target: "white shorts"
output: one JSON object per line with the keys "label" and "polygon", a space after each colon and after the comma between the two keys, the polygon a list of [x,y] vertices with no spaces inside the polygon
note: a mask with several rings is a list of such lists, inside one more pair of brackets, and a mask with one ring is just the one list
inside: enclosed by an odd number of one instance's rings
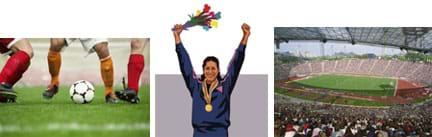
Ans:
{"label": "white shorts", "polygon": [[65,39],[66,43],[66,47],[67,46],[71,45],[72,42],[76,40],[79,40],[81,43],[85,51],[89,53],[88,54],[95,52],[95,51],[94,47],[98,44],[104,42],[108,42],[108,39],[106,38],[67,38]]}

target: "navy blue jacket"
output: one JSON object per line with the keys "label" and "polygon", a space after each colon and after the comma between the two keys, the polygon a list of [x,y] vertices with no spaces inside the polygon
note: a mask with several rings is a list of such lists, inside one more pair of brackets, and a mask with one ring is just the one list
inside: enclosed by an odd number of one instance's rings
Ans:
{"label": "navy blue jacket", "polygon": [[195,73],[188,54],[182,43],[178,43],[180,44],[176,44],[176,50],[178,57],[182,74],[186,85],[189,91],[192,98],[192,124],[194,128],[207,127],[224,127],[226,128],[230,126],[230,97],[233,90],[236,82],[239,75],[240,70],[244,60],[245,54],[245,50],[246,46],[240,44],[236,50],[229,64],[227,73],[219,83],[218,87],[212,92],[212,96],[211,103],[214,109],[210,112],[206,112],[205,107],[206,103],[202,91],[202,86],[203,82]]}

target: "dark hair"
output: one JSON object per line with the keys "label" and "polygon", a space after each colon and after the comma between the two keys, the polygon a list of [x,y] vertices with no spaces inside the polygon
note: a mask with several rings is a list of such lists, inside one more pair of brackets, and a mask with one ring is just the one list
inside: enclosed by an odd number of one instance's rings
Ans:
{"label": "dark hair", "polygon": [[[219,71],[217,75],[219,76],[217,76],[217,80],[220,80],[218,81],[222,80],[222,78],[220,73],[219,62],[217,57],[213,56],[207,56],[204,60],[202,65],[203,71],[207,62],[212,61],[216,63],[217,67],[217,68]],[[205,79],[204,72],[203,73],[201,76],[201,80],[204,80]]]}

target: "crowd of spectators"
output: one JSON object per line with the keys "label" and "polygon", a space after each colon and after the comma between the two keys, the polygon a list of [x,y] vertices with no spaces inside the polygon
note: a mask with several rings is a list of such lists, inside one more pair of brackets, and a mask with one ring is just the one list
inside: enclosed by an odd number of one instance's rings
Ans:
{"label": "crowd of spectators", "polygon": [[297,101],[279,97],[275,97],[274,109],[275,113],[274,117],[275,129],[274,133],[276,137],[404,137],[409,136],[418,137],[426,137],[431,136],[432,130],[432,103],[426,103],[418,105],[396,105],[388,107],[363,107],[343,106],[315,103],[317,102],[307,102]]}

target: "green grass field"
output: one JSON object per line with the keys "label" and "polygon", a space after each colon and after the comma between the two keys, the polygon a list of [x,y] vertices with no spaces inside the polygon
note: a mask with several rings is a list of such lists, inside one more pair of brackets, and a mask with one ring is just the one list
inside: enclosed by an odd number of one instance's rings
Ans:
{"label": "green grass field", "polygon": [[141,137],[150,136],[150,93],[149,86],[142,86],[140,92],[141,103],[137,104],[132,104],[121,101],[117,104],[106,104],[104,98],[103,87],[96,87],[96,92],[95,97],[90,104],[77,104],[73,103],[69,96],[69,87],[61,87],[59,93],[51,100],[44,100],[41,95],[45,87],[16,87],[15,89],[18,93],[17,103],[7,104],[0,104],[0,137],[22,137],[26,136],[39,137],[45,137],[49,136],[58,137],[91,137],[95,136],[112,137]]}
{"label": "green grass field", "polygon": [[[317,88],[328,89],[345,92],[352,92],[358,94],[374,96],[393,96],[394,91],[396,83],[396,80],[392,79],[385,78],[367,77],[356,76],[334,75],[321,75],[319,76],[315,76],[307,79],[291,82],[287,84],[301,85],[301,86]],[[393,82],[393,85],[389,84]]]}
{"label": "green grass field", "polygon": [[280,94],[278,95],[288,96],[296,98],[301,99],[312,101],[317,101],[332,104],[348,105],[359,106],[374,106],[379,107],[386,106],[390,106],[391,104],[384,103],[380,102],[371,101],[356,99],[342,97],[330,96],[326,96],[326,97],[319,100],[316,100],[322,95],[315,93],[310,93],[299,91],[295,91],[297,90],[290,91],[276,87],[275,89],[275,93]]}

